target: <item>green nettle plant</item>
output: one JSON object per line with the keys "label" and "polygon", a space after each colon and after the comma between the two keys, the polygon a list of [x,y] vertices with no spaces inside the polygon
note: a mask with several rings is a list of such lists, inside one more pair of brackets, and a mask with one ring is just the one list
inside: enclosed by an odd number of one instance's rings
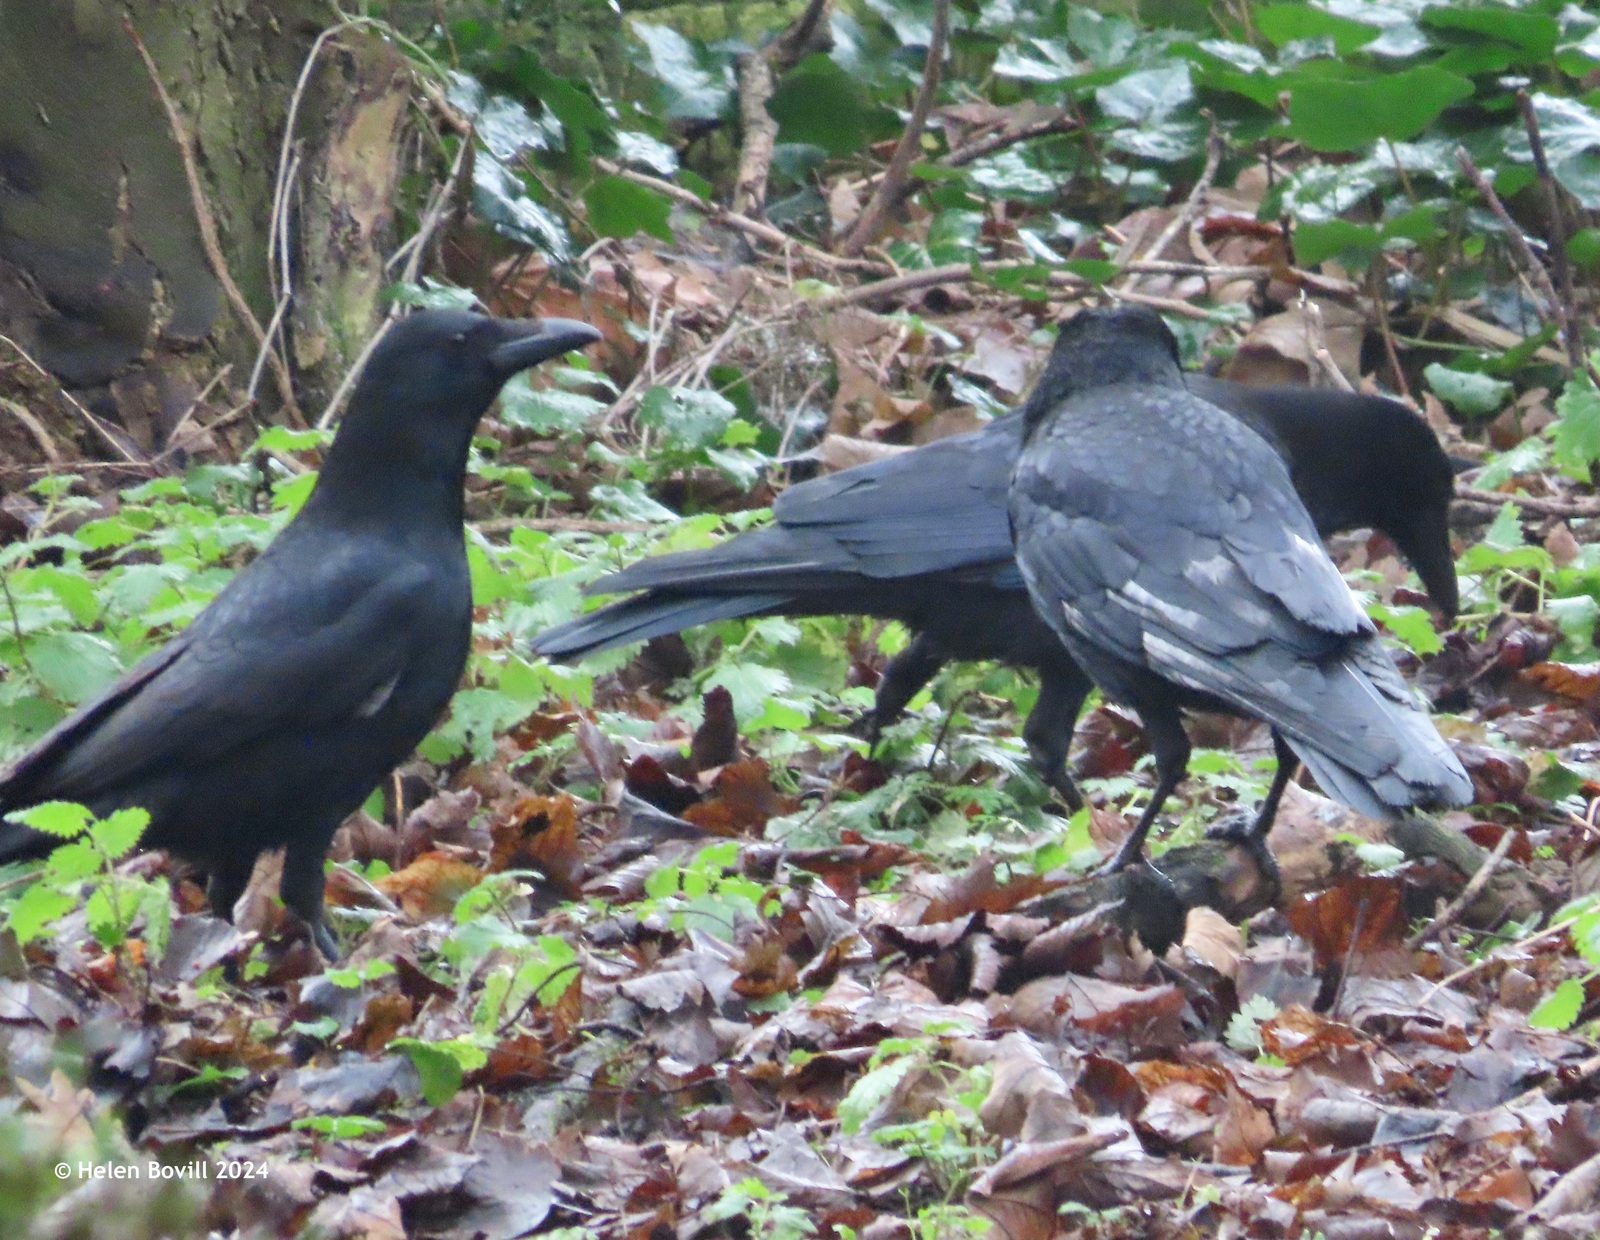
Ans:
{"label": "green nettle plant", "polygon": [[136,847],[150,820],[146,810],[128,807],[98,820],[87,807],[68,802],[48,802],[7,815],[7,819],[60,838],[64,842],[49,855],[42,870],[7,910],[6,926],[23,945],[46,934],[58,920],[81,905],[91,933],[107,950],[125,947],[136,923],[142,918],[146,958],[153,963],[162,957],[170,934],[172,910],[170,889],[165,881],[120,874],[116,864]]}

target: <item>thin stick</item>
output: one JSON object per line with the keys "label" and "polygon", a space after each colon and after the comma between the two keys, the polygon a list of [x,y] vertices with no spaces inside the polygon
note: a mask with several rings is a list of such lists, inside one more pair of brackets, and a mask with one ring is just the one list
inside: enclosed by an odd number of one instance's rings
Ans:
{"label": "thin stick", "polygon": [[920,142],[939,84],[949,28],[950,0],[935,0],[932,27],[921,86],[902,134],[885,172],[872,196],[839,246],[841,253],[851,257],[858,256],[869,242],[875,239],[908,174],[913,159],[920,148]]}
{"label": "thin stick", "polygon": [[158,456],[158,460],[163,459],[177,448],[178,436],[196,412],[200,405],[231,371],[232,363],[224,365],[206,384],[189,405],[167,435],[167,445]]}
{"label": "thin stick", "polygon": [[486,536],[502,535],[521,529],[548,532],[578,532],[599,534],[640,533],[663,529],[662,525],[633,521],[621,521],[560,516],[540,518],[531,517],[495,518],[472,523],[472,528]]}
{"label": "thin stick", "polygon": [[63,457],[55,442],[41,421],[34,416],[30,410],[18,402],[0,396],[0,409],[11,414],[29,433],[34,439],[50,466],[57,467],[62,463]]}
{"label": "thin stick", "polygon": [[[1207,113],[1210,123],[1205,164],[1184,205],[1142,255],[1144,260],[1159,260],[1168,244],[1197,219],[1204,206],[1206,196],[1214,182],[1224,150],[1224,144],[1215,117]],[[1137,277],[1132,273],[1124,279],[1124,287],[1131,285]]]}
{"label": "thin stick", "polygon": [[0,342],[13,350],[19,358],[55,386],[59,395],[74,408],[89,426],[128,464],[143,465],[148,463],[143,459],[131,453],[128,447],[97,417],[60,384],[56,377],[31,356],[22,346],[10,337],[0,334]]}
{"label": "thin stick", "polygon": [[1534,253],[1526,237],[1500,200],[1492,185],[1478,167],[1464,147],[1457,147],[1456,161],[1508,234],[1513,252],[1523,273],[1549,304],[1565,343],[1569,346],[1573,336],[1565,305],[1557,294],[1548,272]]}
{"label": "thin stick", "polygon": [[1455,492],[1455,498],[1462,502],[1490,507],[1497,510],[1507,503],[1512,503],[1525,510],[1542,515],[1564,517],[1600,517],[1600,500],[1561,500],[1482,490],[1458,483]]}
{"label": "thin stick", "polygon": [[1559,290],[1557,311],[1564,343],[1570,364],[1575,372],[1585,367],[1582,343],[1573,329],[1574,293],[1571,272],[1566,251],[1566,234],[1559,190],[1550,168],[1533,104],[1526,89],[1519,89],[1516,96],[1529,140],[1533,163],[1544,195],[1550,238],[1551,260]]}
{"label": "thin stick", "polygon": [[1428,1001],[1441,990],[1482,970],[1492,964],[1500,961],[1503,953],[1513,948],[1523,948],[1566,931],[1576,924],[1578,917],[1571,917],[1558,922],[1544,930],[1496,950],[1474,962],[1448,975],[1433,986],[1423,997],[1418,1006],[1425,1007]]}
{"label": "thin stick", "polygon": [[1507,854],[1515,837],[1513,830],[1505,829],[1494,849],[1471,877],[1458,895],[1439,916],[1408,939],[1404,946],[1413,951],[1449,927],[1482,891],[1498,866]]}
{"label": "thin stick", "polygon": [[[266,334],[231,275],[221,248],[216,224],[207,202],[198,171],[192,139],[182,117],[161,80],[157,66],[129,18],[124,16],[124,27],[146,68],[167,118],[182,160],[202,245],[214,274],[239,318],[252,333],[258,345],[265,344]],[[269,358],[282,404],[291,420],[301,428],[306,425],[294,395],[291,377],[283,358],[274,351]]]}
{"label": "thin stick", "polygon": [[682,205],[705,215],[715,222],[726,225],[787,252],[794,252],[817,264],[877,274],[888,270],[883,264],[862,259],[841,257],[796,240],[772,225],[721,207],[674,183],[624,167],[604,158],[596,157],[592,161],[594,167],[604,174],[619,176],[652,189]]}

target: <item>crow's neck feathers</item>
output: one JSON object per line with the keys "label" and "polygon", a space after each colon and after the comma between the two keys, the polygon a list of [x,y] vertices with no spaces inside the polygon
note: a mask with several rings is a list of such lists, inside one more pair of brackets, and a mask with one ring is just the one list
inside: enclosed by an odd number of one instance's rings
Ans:
{"label": "crow's neck feathers", "polygon": [[1155,313],[1142,307],[1122,307],[1109,310],[1090,309],[1081,311],[1063,325],[1044,372],[1022,407],[1025,438],[1030,438],[1069,398],[1078,393],[1115,385],[1179,386],[1182,382],[1176,343],[1170,331]]}

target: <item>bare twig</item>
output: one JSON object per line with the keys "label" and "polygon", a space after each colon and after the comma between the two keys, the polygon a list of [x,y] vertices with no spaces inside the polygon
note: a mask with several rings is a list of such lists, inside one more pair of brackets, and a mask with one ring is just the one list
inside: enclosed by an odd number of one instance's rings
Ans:
{"label": "bare twig", "polygon": [[1463,146],[1456,149],[1456,161],[1506,231],[1521,271],[1549,305],[1569,351],[1573,335],[1566,306],[1556,292],[1548,272],[1535,254],[1521,228],[1512,218],[1489,181]]}
{"label": "bare twig", "polygon": [[19,358],[56,387],[59,394],[125,463],[141,465],[148,463],[140,457],[132,453],[125,443],[111,431],[109,427],[59,384],[55,376],[31,356],[18,342],[0,333],[0,343],[9,347]]}
{"label": "bare twig", "polygon": [[949,28],[950,0],[936,0],[922,83],[903,132],[883,176],[873,194],[840,244],[840,251],[847,256],[858,256],[869,242],[875,239],[899,193],[899,187],[906,179],[913,159],[920,147],[920,142],[939,84]]}
{"label": "bare twig", "polygon": [[1480,894],[1509,850],[1515,838],[1515,833],[1508,829],[1503,831],[1499,842],[1456,897],[1439,915],[1405,942],[1406,949],[1414,950],[1449,927]]}
{"label": "bare twig", "polygon": [[179,434],[189,422],[201,404],[210,394],[231,372],[232,367],[231,363],[225,365],[218,370],[199,392],[167,434],[167,445],[157,457],[158,460],[163,459],[177,448]]}
{"label": "bare twig", "polygon": [[1012,146],[1039,137],[1075,131],[1081,127],[1081,119],[1062,107],[1051,115],[1014,129],[1005,128],[986,134],[950,151],[939,163],[943,166],[954,168],[962,167]]}
{"label": "bare twig", "polygon": [[35,440],[50,466],[60,466],[63,456],[42,422],[33,415],[24,405],[0,396],[0,410],[11,414]]}
{"label": "bare twig", "polygon": [[[258,345],[266,343],[266,334],[231,275],[221,248],[216,223],[206,198],[197,166],[193,142],[186,124],[162,82],[157,66],[129,18],[124,16],[124,28],[146,68],[167,118],[182,160],[202,245],[214,274],[239,318],[252,333]],[[281,356],[273,352],[269,359],[283,407],[293,423],[304,427],[305,421],[294,395],[292,380],[287,365]]]}
{"label": "bare twig", "polygon": [[791,25],[767,46],[739,58],[739,98],[743,145],[730,208],[735,214],[760,215],[766,198],[768,177],[775,147],[778,126],[766,108],[773,94],[775,77],[796,63],[816,31],[829,0],[812,0]]}
{"label": "bare twig", "polygon": [[[1215,180],[1225,146],[1214,116],[1208,115],[1210,129],[1207,142],[1207,157],[1201,173],[1182,207],[1142,255],[1144,260],[1159,260],[1166,247],[1198,217],[1204,206],[1206,196]],[[1131,286],[1137,278],[1137,274],[1130,274],[1124,278],[1124,287]]]}
{"label": "bare twig", "polygon": [[648,532],[662,527],[649,523],[633,521],[616,521],[575,517],[516,517],[490,519],[472,523],[472,528],[486,536],[502,535],[521,529],[548,532],[579,532],[599,534]]}
{"label": "bare twig", "polygon": [[1440,980],[1424,995],[1418,1006],[1424,1006],[1440,991],[1505,959],[1507,954],[1514,949],[1523,949],[1567,931],[1577,922],[1578,917],[1569,917],[1553,924],[1544,930],[1496,949],[1470,964],[1459,969]]}
{"label": "bare twig", "polygon": [[1482,490],[1458,483],[1455,492],[1456,501],[1483,506],[1497,510],[1509,502],[1529,512],[1547,516],[1582,518],[1600,517],[1600,499],[1586,499],[1566,500]]}
{"label": "bare twig", "polygon": [[1302,289],[1299,294],[1300,306],[1305,318],[1309,352],[1336,389],[1345,392],[1353,392],[1354,388],[1335,362],[1327,346],[1325,326],[1321,309]]}
{"label": "bare twig", "polygon": [[1548,220],[1550,251],[1559,293],[1555,308],[1569,362],[1574,371],[1582,370],[1585,365],[1582,343],[1573,329],[1575,305],[1571,271],[1566,251],[1566,234],[1560,194],[1548,162],[1541,133],[1531,99],[1526,89],[1518,89],[1517,98],[1530,144],[1532,159],[1543,192]]}
{"label": "bare twig", "polygon": [[812,262],[833,267],[880,274],[888,269],[882,264],[866,260],[840,257],[798,241],[771,224],[728,210],[701,198],[688,189],[657,177],[626,168],[603,158],[597,157],[592,161],[595,168],[604,174],[619,176],[652,189],[691,209],[698,211],[712,220],[784,250],[798,254]]}

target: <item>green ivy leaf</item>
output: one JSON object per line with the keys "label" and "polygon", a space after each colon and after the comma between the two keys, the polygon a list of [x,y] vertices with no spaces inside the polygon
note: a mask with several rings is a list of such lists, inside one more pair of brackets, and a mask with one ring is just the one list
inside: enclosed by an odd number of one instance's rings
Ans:
{"label": "green ivy leaf", "polygon": [[1316,151],[1357,151],[1382,138],[1403,142],[1421,133],[1445,108],[1473,95],[1472,81],[1425,65],[1369,80],[1344,80],[1299,74],[1280,79],[1280,86],[1291,89],[1289,132]]}
{"label": "green ivy leaf", "polygon": [[646,186],[620,176],[601,176],[589,186],[583,195],[590,225],[599,236],[626,238],[643,232],[669,243],[673,240],[669,221],[671,204],[664,196]]}
{"label": "green ivy leaf", "polygon": [[1510,383],[1482,374],[1454,369],[1438,363],[1431,363],[1424,368],[1424,376],[1432,390],[1450,407],[1467,416],[1483,416],[1498,410],[1513,393],[1515,387]]}
{"label": "green ivy leaf", "polygon": [[1376,39],[1383,31],[1377,26],[1349,19],[1306,3],[1282,3],[1257,9],[1252,16],[1256,29],[1279,48],[1289,43],[1319,37],[1330,38],[1339,56],[1346,56]]}

